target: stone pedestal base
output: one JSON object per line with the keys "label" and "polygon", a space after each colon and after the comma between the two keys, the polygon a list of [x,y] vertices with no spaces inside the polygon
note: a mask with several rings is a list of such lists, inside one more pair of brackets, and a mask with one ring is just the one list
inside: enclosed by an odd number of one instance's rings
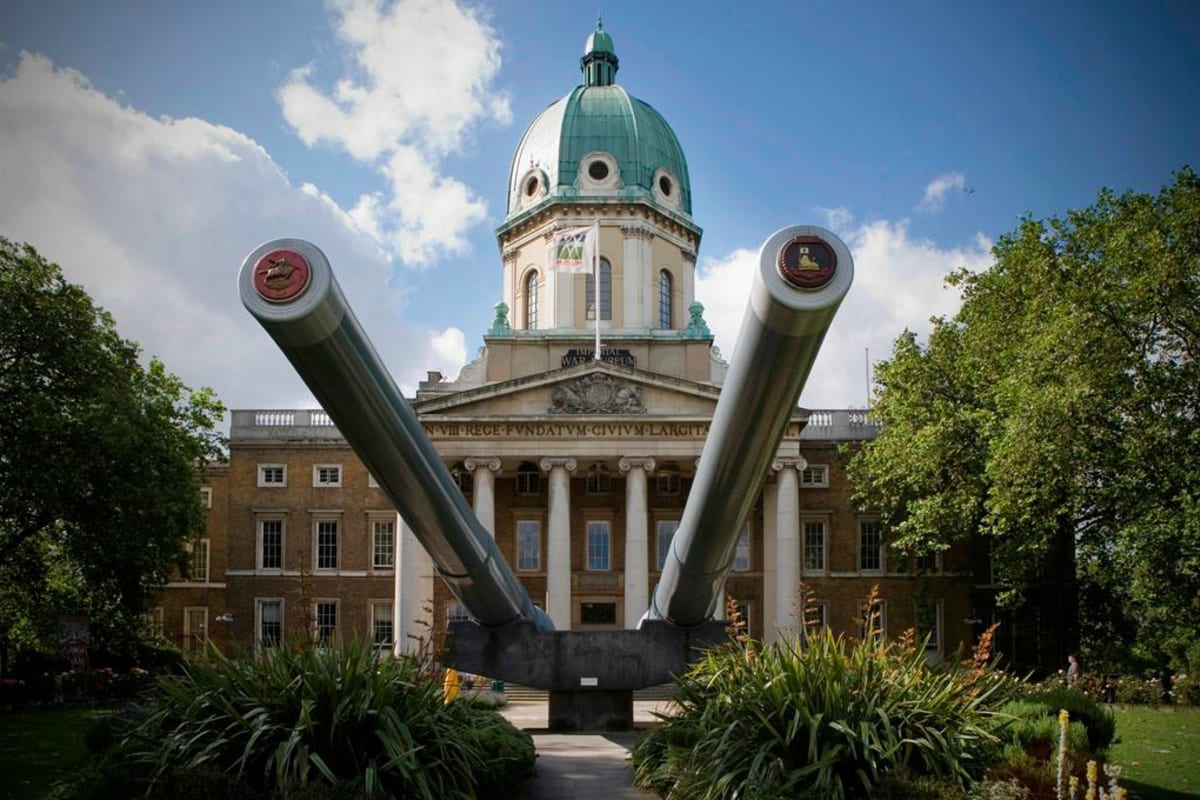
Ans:
{"label": "stone pedestal base", "polygon": [[569,691],[550,691],[549,696],[549,708],[548,723],[551,731],[563,733],[631,730],[633,725],[633,692],[629,690],[573,690]]}

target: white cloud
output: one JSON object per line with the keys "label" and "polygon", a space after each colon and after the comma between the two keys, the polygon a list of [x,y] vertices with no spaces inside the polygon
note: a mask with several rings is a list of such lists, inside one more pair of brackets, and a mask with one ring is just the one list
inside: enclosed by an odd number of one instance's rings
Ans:
{"label": "white cloud", "polygon": [[456,327],[450,327],[438,334],[431,336],[429,341],[433,356],[432,366],[445,374],[452,377],[458,374],[462,367],[466,364],[467,350],[464,332]]}
{"label": "white cloud", "polygon": [[927,185],[922,198],[918,206],[919,210],[930,213],[937,212],[944,206],[947,194],[952,190],[961,191],[965,188],[965,176],[959,172],[950,172],[938,176]]}
{"label": "white cloud", "polygon": [[361,207],[348,213],[313,186],[294,187],[263,148],[239,132],[197,119],[153,118],[97,92],[79,72],[57,68],[43,57],[22,54],[17,70],[0,85],[0,235],[33,244],[115,316],[121,335],[141,342],[147,353],[158,356],[189,385],[211,385],[230,407],[290,407],[314,402],[280,352],[241,306],[236,287],[236,273],[245,255],[264,239],[297,235],[317,243],[332,261],[340,283],[380,353],[396,375],[420,374],[432,357],[454,356],[453,337],[430,341],[434,333],[401,323],[397,310],[404,287],[390,282],[391,270]]}
{"label": "white cloud", "polygon": [[[378,0],[340,0],[332,5],[337,15],[336,34],[349,50],[356,74],[340,78],[327,93],[313,84],[316,74],[312,64],[296,69],[278,93],[285,118],[307,146],[328,143],[340,147],[361,163],[378,165],[389,186],[390,198],[360,202],[357,210],[394,254],[408,264],[429,264],[442,252],[459,253],[466,249],[465,232],[486,218],[486,204],[461,182],[441,174],[442,157],[458,149],[472,127],[483,122],[510,123],[511,111],[507,95],[491,87],[500,67],[501,42],[480,11],[451,0],[401,0],[386,7]],[[399,220],[393,227],[379,213],[381,205]]]}
{"label": "white cloud", "polygon": [[854,218],[853,214],[845,207],[829,208],[818,207],[814,209],[817,214],[823,218],[826,227],[835,232],[839,232],[846,228],[853,222]]}
{"label": "white cloud", "polygon": [[[909,237],[907,222],[874,221],[841,233],[855,260],[855,280],[828,333],[799,402],[810,408],[864,407],[867,403],[866,354],[869,349],[871,362],[890,357],[893,341],[905,327],[925,336],[930,331],[930,317],[955,314],[962,299],[957,291],[944,286],[943,277],[960,266],[982,271],[992,263],[991,242],[980,233],[969,243],[947,248],[925,239],[914,240]],[[757,260],[758,252],[742,248],[719,260],[705,260],[697,271],[696,296],[705,306],[705,317],[726,360],[733,356]]]}

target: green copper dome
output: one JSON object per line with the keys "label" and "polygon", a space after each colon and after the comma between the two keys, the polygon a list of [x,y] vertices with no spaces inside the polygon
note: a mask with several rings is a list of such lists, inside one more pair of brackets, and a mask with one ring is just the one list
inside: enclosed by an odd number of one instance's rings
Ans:
{"label": "green copper dome", "polygon": [[506,222],[543,203],[604,199],[646,202],[690,224],[691,192],[686,160],[676,135],[664,118],[651,105],[631,96],[614,81],[618,63],[612,39],[599,21],[595,31],[589,36],[581,63],[585,83],[542,111],[527,128],[517,148],[511,167]]}

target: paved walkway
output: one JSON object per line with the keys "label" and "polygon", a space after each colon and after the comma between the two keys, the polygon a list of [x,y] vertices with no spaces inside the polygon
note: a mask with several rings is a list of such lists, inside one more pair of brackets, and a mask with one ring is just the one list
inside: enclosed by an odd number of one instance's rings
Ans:
{"label": "paved walkway", "polygon": [[[537,774],[529,789],[528,800],[608,800],[612,798],[653,798],[653,794],[632,787],[632,771],[628,756],[640,733],[636,732],[560,734],[547,732],[548,707],[546,702],[513,702],[501,710],[507,719],[532,734],[537,752]],[[666,708],[666,702],[635,701],[634,717],[636,726],[656,721],[653,711]]]}

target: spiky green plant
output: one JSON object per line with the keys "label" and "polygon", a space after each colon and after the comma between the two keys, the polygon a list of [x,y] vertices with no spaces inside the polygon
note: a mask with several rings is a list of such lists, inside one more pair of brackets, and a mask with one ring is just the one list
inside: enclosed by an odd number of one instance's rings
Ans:
{"label": "spiky green plant", "polygon": [[663,796],[683,800],[716,800],[726,798],[810,797],[867,798],[885,777],[925,776],[964,787],[985,771],[1000,740],[991,732],[989,705],[994,687],[990,671],[955,668],[935,670],[926,666],[923,648],[902,648],[878,639],[851,643],[825,630],[765,647],[735,643],[709,651],[676,682],[678,713],[664,717],[663,724],[641,740],[634,751],[635,781]]}
{"label": "spiky green plant", "polygon": [[357,788],[367,796],[397,796],[419,798],[469,798],[475,796],[477,774],[486,774],[488,755],[474,731],[482,723],[494,730],[496,715],[459,703],[444,704],[439,687],[414,659],[381,660],[371,646],[353,642],[335,650],[311,645],[273,650],[256,659],[230,659],[214,651],[207,663],[191,663],[182,674],[161,679],[148,707],[148,717],[126,734],[117,755],[129,768],[142,772],[152,786],[179,768],[210,768],[245,779],[253,788],[286,796],[314,783]]}

